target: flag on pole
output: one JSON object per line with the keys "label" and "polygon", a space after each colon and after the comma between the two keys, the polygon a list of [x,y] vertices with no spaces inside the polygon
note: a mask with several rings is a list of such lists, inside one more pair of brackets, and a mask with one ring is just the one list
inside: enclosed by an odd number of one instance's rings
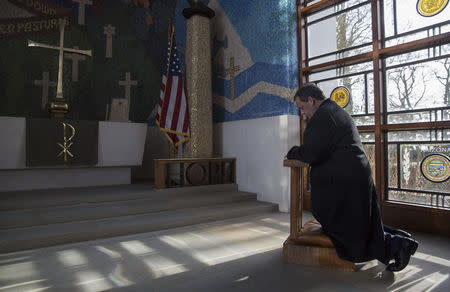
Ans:
{"label": "flag on pole", "polygon": [[169,141],[175,149],[181,144],[189,140],[190,135],[189,130],[189,116],[182,75],[179,57],[175,41],[174,28],[172,28],[169,41],[167,55],[167,65],[166,65],[162,76],[162,80],[158,110],[156,118],[156,122],[161,131],[163,131]]}

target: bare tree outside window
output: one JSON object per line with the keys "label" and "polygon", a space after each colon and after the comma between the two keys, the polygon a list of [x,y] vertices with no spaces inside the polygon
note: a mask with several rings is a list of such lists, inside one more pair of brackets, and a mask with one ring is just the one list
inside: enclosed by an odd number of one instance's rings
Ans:
{"label": "bare tree outside window", "polygon": [[450,59],[448,58],[447,58],[443,60],[439,60],[438,63],[442,65],[442,67],[437,69],[433,70],[434,75],[439,82],[444,86],[443,99],[443,104],[447,106],[450,106]]}
{"label": "bare tree outside window", "polygon": [[415,109],[424,98],[427,87],[426,85],[427,77],[424,73],[424,67],[421,65],[411,65],[409,66],[401,67],[388,72],[388,80],[393,83],[394,86],[390,88],[387,98],[389,106],[392,110],[410,110]]}
{"label": "bare tree outside window", "polygon": [[[372,40],[371,36],[372,32],[371,21],[370,15],[371,15],[370,5],[365,5],[358,8],[347,11],[336,16],[336,44],[337,50],[344,50],[355,46],[359,44],[368,43]],[[361,82],[361,76],[357,76],[353,77],[342,77],[342,85],[348,88],[351,93],[353,88],[356,83]],[[337,69],[337,75],[342,76],[354,71],[368,69],[356,64],[355,66],[342,67]],[[353,0],[339,4],[335,6],[335,12],[340,11],[348,7],[358,4],[360,1]],[[346,109],[349,113],[354,113],[354,98],[351,97],[347,106]],[[340,59],[348,57],[351,51],[347,50],[345,51],[339,52],[337,57]],[[352,53],[355,54],[362,52],[362,49],[355,48]]]}

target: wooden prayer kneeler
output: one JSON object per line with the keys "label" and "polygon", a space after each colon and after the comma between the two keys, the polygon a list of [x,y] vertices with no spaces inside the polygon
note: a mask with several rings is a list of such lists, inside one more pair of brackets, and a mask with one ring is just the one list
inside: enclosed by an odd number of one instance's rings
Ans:
{"label": "wooden prayer kneeler", "polygon": [[321,225],[315,220],[308,222],[302,227],[302,212],[304,183],[302,179],[302,169],[308,167],[308,164],[295,160],[284,160],[283,165],[291,168],[291,192],[290,215],[290,235],[283,245],[283,258],[286,262],[310,266],[322,267],[350,271],[354,271],[355,267],[354,263],[339,258],[331,240],[321,232]]}

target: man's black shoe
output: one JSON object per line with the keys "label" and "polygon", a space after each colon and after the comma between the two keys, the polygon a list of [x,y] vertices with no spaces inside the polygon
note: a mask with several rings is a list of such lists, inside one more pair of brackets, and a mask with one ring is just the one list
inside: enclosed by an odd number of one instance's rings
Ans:
{"label": "man's black shoe", "polygon": [[409,264],[410,258],[415,252],[416,251],[418,246],[418,242],[412,239],[408,238],[403,238],[402,241],[402,247],[394,257],[395,261],[395,262],[388,265],[386,269],[393,272],[401,271],[402,270]]}
{"label": "man's black shoe", "polygon": [[404,237],[411,238],[411,234],[401,229],[395,229],[390,227],[386,225],[383,226],[384,231],[390,233],[390,234],[399,235]]}

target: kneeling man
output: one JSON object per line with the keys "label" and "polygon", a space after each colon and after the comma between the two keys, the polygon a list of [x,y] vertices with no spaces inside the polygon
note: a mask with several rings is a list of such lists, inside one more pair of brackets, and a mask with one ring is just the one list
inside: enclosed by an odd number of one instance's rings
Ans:
{"label": "kneeling man", "polygon": [[[376,259],[387,265],[388,271],[400,271],[408,265],[410,258],[416,251],[418,244],[407,232],[383,226],[380,214],[377,197],[369,163],[364,151],[355,123],[349,114],[332,100],[326,99],[322,91],[315,84],[307,84],[298,90],[294,98],[295,102],[303,115],[309,120],[304,135],[303,145],[294,147],[287,153],[287,159],[296,159],[310,164],[311,168],[310,178],[311,188],[312,213],[322,226],[323,233],[330,237],[339,256],[343,259],[354,262],[362,262]],[[396,261],[389,263],[391,259]]]}

